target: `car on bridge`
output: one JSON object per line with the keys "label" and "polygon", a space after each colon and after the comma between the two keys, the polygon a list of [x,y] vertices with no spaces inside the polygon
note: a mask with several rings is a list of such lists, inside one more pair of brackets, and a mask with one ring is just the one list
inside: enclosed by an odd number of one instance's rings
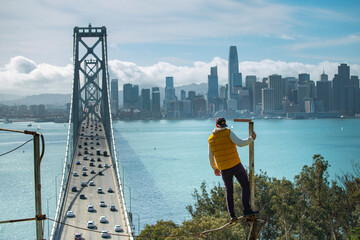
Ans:
{"label": "car on bridge", "polygon": [[95,226],[94,221],[88,221],[87,223],[87,227],[90,229],[95,228]]}
{"label": "car on bridge", "polygon": [[110,193],[113,193],[114,192],[112,188],[109,187],[107,191]]}
{"label": "car on bridge", "polygon": [[73,176],[76,177],[78,177],[79,176],[77,172],[73,172]]}
{"label": "car on bridge", "polygon": [[73,239],[78,240],[82,240],[82,234],[80,233],[75,233],[74,236],[75,238]]}
{"label": "car on bridge", "polygon": [[93,205],[88,205],[88,212],[94,212],[95,210]]}
{"label": "car on bridge", "polygon": [[67,211],[67,212],[66,216],[69,217],[75,217],[75,214],[71,211]]}
{"label": "car on bridge", "polygon": [[81,193],[79,197],[81,198],[79,199],[86,199],[86,197],[84,193]]}
{"label": "car on bridge", "polygon": [[102,207],[106,207],[106,205],[104,201],[100,201],[99,206]]}
{"label": "car on bridge", "polygon": [[123,232],[123,230],[120,225],[115,225],[114,227],[114,231],[117,232]]}
{"label": "car on bridge", "polygon": [[90,181],[89,184],[91,186],[95,186],[95,185],[94,181]]}
{"label": "car on bridge", "polygon": [[110,237],[110,235],[107,230],[102,230],[101,235],[101,237],[106,238]]}
{"label": "car on bridge", "polygon": [[98,188],[97,191],[99,194],[103,193],[102,188]]}
{"label": "car on bridge", "polygon": [[110,211],[116,211],[116,209],[115,205],[111,205],[110,207]]}
{"label": "car on bridge", "polygon": [[72,192],[77,192],[77,187],[76,186],[72,186],[72,190],[71,188]]}
{"label": "car on bridge", "polygon": [[100,216],[99,220],[101,224],[102,223],[107,223],[107,220],[105,216]]}
{"label": "car on bridge", "polygon": [[87,185],[87,183],[83,181],[82,183],[81,181],[81,186],[84,187],[88,186]]}

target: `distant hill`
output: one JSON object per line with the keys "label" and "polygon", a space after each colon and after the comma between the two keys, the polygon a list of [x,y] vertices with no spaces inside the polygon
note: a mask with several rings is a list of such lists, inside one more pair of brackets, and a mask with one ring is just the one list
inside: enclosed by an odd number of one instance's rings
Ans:
{"label": "distant hill", "polygon": [[[43,94],[27,96],[25,97],[8,94],[0,94],[0,104],[13,105],[31,105],[36,104],[55,105],[62,106],[70,102],[71,98],[71,94]],[[179,86],[175,87],[175,93],[179,100],[180,98],[180,91],[185,89],[187,97],[189,91],[194,91],[198,94],[206,95],[208,90],[207,83],[198,84],[193,83],[189,85]],[[160,88],[161,104],[164,99],[165,93],[165,87]],[[123,92],[119,90],[119,103],[122,107],[123,99]]]}
{"label": "distant hill", "polygon": [[14,96],[11,98],[7,98],[2,93],[0,96],[0,103],[8,105],[31,105],[35,104],[56,105],[64,105],[68,103],[70,103],[71,98],[71,94],[47,94],[33,95],[24,97],[20,97],[16,98]]}

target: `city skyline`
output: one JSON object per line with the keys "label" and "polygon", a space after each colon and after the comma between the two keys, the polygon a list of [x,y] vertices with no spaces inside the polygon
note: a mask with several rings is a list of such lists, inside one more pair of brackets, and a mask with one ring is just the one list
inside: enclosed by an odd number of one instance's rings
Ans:
{"label": "city skyline", "polygon": [[75,3],[68,1],[49,3],[34,1],[30,4],[26,1],[5,2],[0,10],[2,35],[0,47],[2,54],[0,58],[0,94],[16,93],[22,95],[71,92],[72,80],[72,31],[75,26],[86,27],[90,22],[94,27],[105,26],[108,30],[108,49],[110,78],[117,78],[121,86],[127,82],[147,86],[155,86],[164,76],[175,76],[177,85],[207,82],[208,69],[213,66],[218,66],[219,85],[227,83],[228,53],[229,46],[237,46],[239,62],[239,70],[244,78],[248,75],[255,75],[260,78],[275,74],[286,76],[296,76],[300,73],[309,73],[312,80],[317,80],[324,69],[331,79],[339,63],[347,63],[351,68],[351,75],[360,75],[360,37],[359,32],[360,18],[358,14],[360,7],[359,1],[286,1],[236,1],[228,0],[219,2],[199,1],[171,2],[159,0],[156,4],[139,1],[128,3],[117,1],[87,3],[80,1]]}

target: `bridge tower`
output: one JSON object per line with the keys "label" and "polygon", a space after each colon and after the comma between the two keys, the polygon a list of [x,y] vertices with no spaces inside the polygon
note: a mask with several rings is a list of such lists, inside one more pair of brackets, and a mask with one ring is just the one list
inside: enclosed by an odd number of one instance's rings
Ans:
{"label": "bridge tower", "polygon": [[107,35],[105,27],[92,27],[90,23],[88,27],[75,27],[74,30],[73,62],[74,66],[74,74],[72,102],[73,144],[76,144],[76,140],[78,136],[80,124],[86,118],[91,115],[103,123],[108,141],[110,143],[111,130],[110,127],[110,108],[108,84],[109,80],[107,57]]}

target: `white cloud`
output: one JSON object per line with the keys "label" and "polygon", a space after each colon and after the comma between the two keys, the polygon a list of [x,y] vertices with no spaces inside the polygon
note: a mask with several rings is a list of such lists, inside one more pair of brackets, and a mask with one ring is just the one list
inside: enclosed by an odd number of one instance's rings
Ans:
{"label": "white cloud", "polygon": [[[180,86],[195,83],[207,83],[207,77],[210,72],[210,67],[218,66],[219,85],[227,84],[228,68],[227,60],[215,56],[210,62],[195,62],[190,66],[181,66],[163,62],[148,66],[139,66],[134,63],[117,60],[109,60],[109,73],[111,78],[117,78],[119,81],[119,88],[122,89],[122,85],[126,83],[130,83],[138,85],[142,88],[149,88],[153,86],[161,87],[165,87],[165,76],[174,76],[174,86]],[[73,77],[73,66],[70,64],[62,67],[46,64],[47,63],[37,64],[31,60],[21,56],[18,56],[11,59],[10,61],[4,68],[0,69],[0,94],[31,95],[45,93],[71,93]],[[305,64],[297,62],[292,62],[276,61],[267,59],[258,62],[252,61],[239,62],[239,69],[242,73],[244,82],[246,75],[256,75],[259,80],[272,74],[279,74],[285,77],[297,77],[299,73],[309,73],[312,80],[317,81],[323,70],[329,75],[331,81],[340,63],[326,61],[315,64]],[[360,76],[360,65],[350,64],[350,74]]]}
{"label": "white cloud", "polygon": [[315,48],[324,47],[335,46],[353,44],[360,44],[360,34],[353,34],[345,37],[333,39],[322,39],[320,40],[303,43],[294,44],[291,48],[293,49],[291,50],[299,50],[309,48]]}
{"label": "white cloud", "polygon": [[9,64],[5,65],[5,68],[0,69],[0,93],[5,93],[19,95],[31,95],[43,93],[70,93],[72,88],[73,68],[71,64],[64,67],[53,66],[45,63],[37,64],[33,61],[27,58],[18,55],[10,60]]}

